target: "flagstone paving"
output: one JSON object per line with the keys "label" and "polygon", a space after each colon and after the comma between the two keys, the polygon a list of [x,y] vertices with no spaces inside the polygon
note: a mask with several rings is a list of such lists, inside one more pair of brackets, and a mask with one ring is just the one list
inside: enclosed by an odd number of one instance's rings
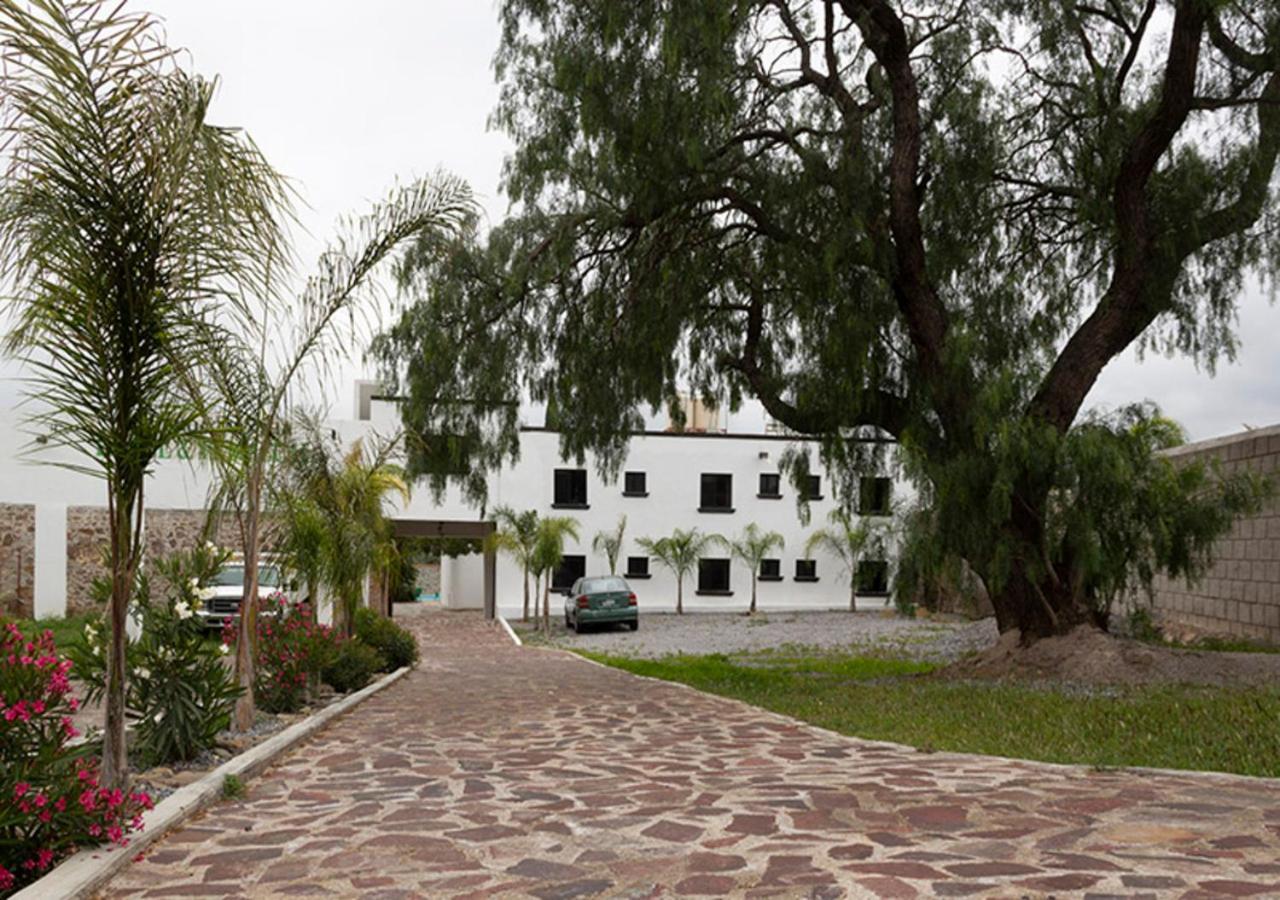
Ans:
{"label": "flagstone paving", "polygon": [[709,896],[762,897],[1203,897],[1280,896],[1280,781],[1220,776],[1099,771],[916,750],[837,736],[737,703],[607,669],[561,652],[512,647],[499,630],[471,615],[413,609],[405,617],[424,642],[421,668],[328,727],[250,785],[243,799],[225,802],[161,841],[110,884],[105,896],[350,897],[380,898],[525,896],[535,898]]}

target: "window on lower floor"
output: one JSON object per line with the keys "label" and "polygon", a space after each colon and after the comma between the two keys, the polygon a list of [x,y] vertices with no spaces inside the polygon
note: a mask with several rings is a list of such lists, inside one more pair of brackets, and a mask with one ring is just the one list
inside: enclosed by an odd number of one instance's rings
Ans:
{"label": "window on lower floor", "polygon": [[806,476],[805,489],[805,499],[810,501],[823,499],[821,488],[821,477],[816,475]]}
{"label": "window on lower floor", "polygon": [[818,577],[816,570],[816,560],[797,559],[795,567],[795,580],[800,581],[816,581]]}
{"label": "window on lower floor", "polygon": [[637,472],[633,471],[624,473],[624,487],[623,492],[624,496],[647,496],[647,481],[645,472]]}
{"label": "window on lower floor", "polygon": [[554,487],[553,506],[560,507],[580,508],[588,506],[586,469],[555,469],[554,474]]}
{"label": "window on lower floor", "polygon": [[766,473],[759,476],[759,485],[758,496],[762,498],[780,498],[780,475],[775,473]]}
{"label": "window on lower floor", "polygon": [[586,558],[582,555],[564,555],[562,559],[560,565],[555,571],[552,578],[551,589],[555,591],[568,591],[578,579],[585,576],[586,566]]}
{"label": "window on lower floor", "polygon": [[728,474],[713,474],[703,473],[701,477],[700,511],[732,512],[732,476]]}
{"label": "window on lower floor", "polygon": [[872,516],[887,515],[891,512],[892,492],[892,480],[884,477],[862,477],[860,481],[858,510],[859,514]]}
{"label": "window on lower floor", "polygon": [[726,558],[709,558],[699,560],[697,592],[702,593],[730,593],[730,560]]}
{"label": "window on lower floor", "polygon": [[883,560],[865,560],[859,563],[857,576],[858,592],[866,594],[888,594],[888,562]]}
{"label": "window on lower floor", "polygon": [[760,564],[759,577],[760,580],[781,580],[781,575],[780,560],[776,559],[762,559]]}
{"label": "window on lower floor", "polygon": [[625,576],[631,578],[650,578],[649,563],[649,558],[646,556],[627,556]]}

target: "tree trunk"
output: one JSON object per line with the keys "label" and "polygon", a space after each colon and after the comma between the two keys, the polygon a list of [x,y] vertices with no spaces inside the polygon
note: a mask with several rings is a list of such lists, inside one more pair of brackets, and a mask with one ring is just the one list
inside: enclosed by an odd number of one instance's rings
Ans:
{"label": "tree trunk", "polygon": [[529,583],[529,568],[525,564],[523,572],[523,605],[522,622],[529,622],[529,617],[530,596]]}
{"label": "tree trunk", "polygon": [[255,678],[258,603],[259,521],[253,509],[254,501],[251,493],[246,516],[244,539],[244,588],[240,609],[240,620],[236,644],[235,679],[243,692],[236,702],[233,717],[233,730],[244,733],[253,727],[256,710],[256,704],[253,689]]}
{"label": "tree trunk", "polygon": [[851,579],[849,601],[850,599],[850,612],[856,612],[857,582],[856,571],[850,570],[850,577]]}
{"label": "tree trunk", "polygon": [[103,787],[124,789],[127,784],[128,771],[125,704],[126,695],[127,609],[133,592],[134,568],[131,563],[135,554],[130,501],[111,497],[111,534],[112,590],[109,612],[109,639],[105,693],[105,710],[101,778]]}
{"label": "tree trunk", "polygon": [[683,575],[678,575],[677,582],[677,608],[676,610],[677,614],[683,614],[682,599],[682,591]]}
{"label": "tree trunk", "polygon": [[543,594],[542,628],[544,632],[550,633],[549,592],[549,587],[551,579],[550,572],[544,580]]}
{"label": "tree trunk", "polygon": [[749,615],[754,615],[757,609],[757,577],[755,572],[753,570],[752,577],[752,582],[751,599],[749,611]]}

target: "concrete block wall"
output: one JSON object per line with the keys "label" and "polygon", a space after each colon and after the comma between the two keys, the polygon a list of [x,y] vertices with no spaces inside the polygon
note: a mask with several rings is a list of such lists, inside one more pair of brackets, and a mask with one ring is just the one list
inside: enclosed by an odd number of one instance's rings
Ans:
{"label": "concrete block wall", "polygon": [[1253,471],[1270,475],[1276,482],[1277,492],[1256,516],[1241,518],[1215,546],[1215,562],[1204,579],[1194,585],[1161,577],[1154,584],[1153,611],[1158,622],[1169,632],[1184,630],[1195,634],[1230,636],[1280,644],[1280,425],[1179,447],[1167,454],[1173,460],[1217,459],[1225,472]]}

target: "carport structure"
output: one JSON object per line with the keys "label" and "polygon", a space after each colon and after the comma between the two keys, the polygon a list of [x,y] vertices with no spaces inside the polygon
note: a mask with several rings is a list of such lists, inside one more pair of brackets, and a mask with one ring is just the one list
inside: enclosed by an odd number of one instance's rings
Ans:
{"label": "carport structure", "polygon": [[496,616],[496,553],[487,539],[497,529],[493,521],[481,521],[397,518],[393,520],[395,538],[406,538],[471,539],[483,541],[483,609],[485,618],[492,621]]}

